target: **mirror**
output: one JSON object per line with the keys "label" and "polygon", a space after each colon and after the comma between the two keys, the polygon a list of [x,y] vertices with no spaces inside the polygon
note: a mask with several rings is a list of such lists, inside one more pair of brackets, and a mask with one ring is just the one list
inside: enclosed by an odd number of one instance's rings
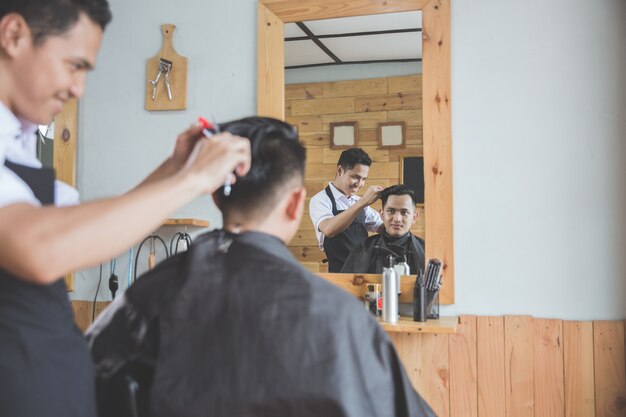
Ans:
{"label": "mirror", "polygon": [[[305,180],[309,199],[329,201],[324,189],[334,178],[340,153],[347,148],[360,147],[373,159],[367,180],[357,193],[361,197],[369,185],[385,187],[401,183],[401,161],[407,157],[422,157],[421,36],[421,11],[405,12],[298,22],[285,24],[285,120],[296,126],[307,151],[307,165]],[[377,233],[378,224],[383,213],[380,199],[367,209],[369,240],[361,239],[362,245],[354,245],[354,252],[342,269],[338,261],[327,262],[327,253],[334,250],[325,246],[326,254],[319,248],[318,239],[328,240],[315,229],[315,223],[321,214],[318,209],[310,213],[308,204],[299,230],[289,247],[298,260],[312,272],[380,273],[387,254],[373,246],[390,247],[401,256],[405,254],[412,274],[423,268],[424,206],[409,205],[410,197],[405,195],[391,198],[395,205],[402,203],[402,211],[411,210],[409,214],[393,220],[403,226],[391,228],[392,216],[382,216],[387,233]],[[347,208],[347,199],[336,195],[338,210]],[[409,231],[417,238],[398,239]],[[423,172],[415,172],[414,178],[423,177]],[[343,192],[349,194],[349,189],[345,183]]]}
{"label": "mirror", "polygon": [[[284,23],[407,11],[421,10],[423,21],[423,76],[422,81],[423,111],[423,141],[425,200],[425,212],[434,214],[425,217],[426,258],[440,258],[444,265],[444,281],[439,300],[444,303],[454,303],[454,268],[453,245],[451,127],[450,82],[450,0],[400,0],[392,2],[348,2],[338,3],[333,0],[261,0],[259,4],[258,23],[258,85],[257,97],[259,114],[284,119],[285,82],[284,65]],[[327,278],[345,283],[346,279],[329,274]]]}

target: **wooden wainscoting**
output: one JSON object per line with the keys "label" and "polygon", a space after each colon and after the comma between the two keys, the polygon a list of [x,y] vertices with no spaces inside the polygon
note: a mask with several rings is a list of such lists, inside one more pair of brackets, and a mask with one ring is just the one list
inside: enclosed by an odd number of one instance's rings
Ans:
{"label": "wooden wainscoting", "polygon": [[[389,333],[414,386],[440,417],[626,417],[626,386],[625,323],[621,321],[592,321],[582,322],[532,318],[528,316],[461,316],[456,334],[443,334]],[[72,301],[77,324],[83,331],[91,322],[93,303],[88,301]],[[96,315],[110,303],[97,302]]]}
{"label": "wooden wainscoting", "polygon": [[624,321],[579,322],[533,318],[528,316],[487,317],[483,316],[461,316],[456,334],[390,334],[415,387],[440,417],[609,417],[626,416],[626,378]]}

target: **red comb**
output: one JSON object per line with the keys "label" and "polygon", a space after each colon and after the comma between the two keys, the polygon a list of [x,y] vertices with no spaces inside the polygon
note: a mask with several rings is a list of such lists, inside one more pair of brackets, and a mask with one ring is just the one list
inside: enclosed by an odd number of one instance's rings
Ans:
{"label": "red comb", "polygon": [[215,130],[215,129],[214,125],[202,117],[198,117],[198,121],[202,126],[203,129],[206,129]]}

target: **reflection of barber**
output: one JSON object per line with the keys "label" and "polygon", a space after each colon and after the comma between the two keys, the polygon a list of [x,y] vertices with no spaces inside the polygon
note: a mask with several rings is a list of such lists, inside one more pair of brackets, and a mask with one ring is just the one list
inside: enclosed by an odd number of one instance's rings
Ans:
{"label": "reflection of barber", "polygon": [[337,165],[337,170],[335,178],[325,189],[314,196],[310,202],[309,211],[316,233],[320,248],[325,251],[329,265],[329,272],[339,272],[352,249],[368,237],[368,231],[379,231],[382,225],[381,216],[369,206],[379,198],[378,194],[383,188],[379,186],[370,186],[361,198],[356,195],[367,178],[371,164],[371,158],[361,148],[352,148],[342,152]]}
{"label": "reflection of barber", "polygon": [[345,262],[341,272],[366,273],[382,273],[384,261],[388,253],[385,249],[391,250],[399,256],[398,262],[407,261],[412,275],[424,270],[425,260],[424,241],[410,232],[411,227],[418,217],[414,193],[411,189],[403,185],[393,185],[381,191],[382,208],[381,212],[385,231],[379,234],[368,238],[355,247]]}

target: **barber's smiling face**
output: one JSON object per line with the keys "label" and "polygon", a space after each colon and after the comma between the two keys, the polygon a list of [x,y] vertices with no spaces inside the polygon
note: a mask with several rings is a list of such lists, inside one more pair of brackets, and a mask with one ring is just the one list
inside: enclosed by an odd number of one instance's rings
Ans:
{"label": "barber's smiling face", "polygon": [[409,232],[410,228],[416,220],[418,214],[411,198],[409,195],[390,195],[380,214],[383,220],[385,230],[390,236],[399,237],[404,235]]}
{"label": "barber's smiling face", "polygon": [[82,13],[74,26],[64,33],[45,37],[40,44],[34,44],[29,27],[22,28],[24,35],[8,52],[12,54],[11,58],[12,72],[17,93],[13,94],[7,103],[15,114],[31,122],[47,125],[62,109],[64,103],[71,98],[78,98],[83,95],[86,74],[94,65],[102,37],[102,29]]}
{"label": "barber's smiling face", "polygon": [[360,164],[356,164],[352,169],[345,170],[339,165],[337,175],[333,183],[338,189],[348,196],[355,195],[364,185],[369,172],[369,166]]}

